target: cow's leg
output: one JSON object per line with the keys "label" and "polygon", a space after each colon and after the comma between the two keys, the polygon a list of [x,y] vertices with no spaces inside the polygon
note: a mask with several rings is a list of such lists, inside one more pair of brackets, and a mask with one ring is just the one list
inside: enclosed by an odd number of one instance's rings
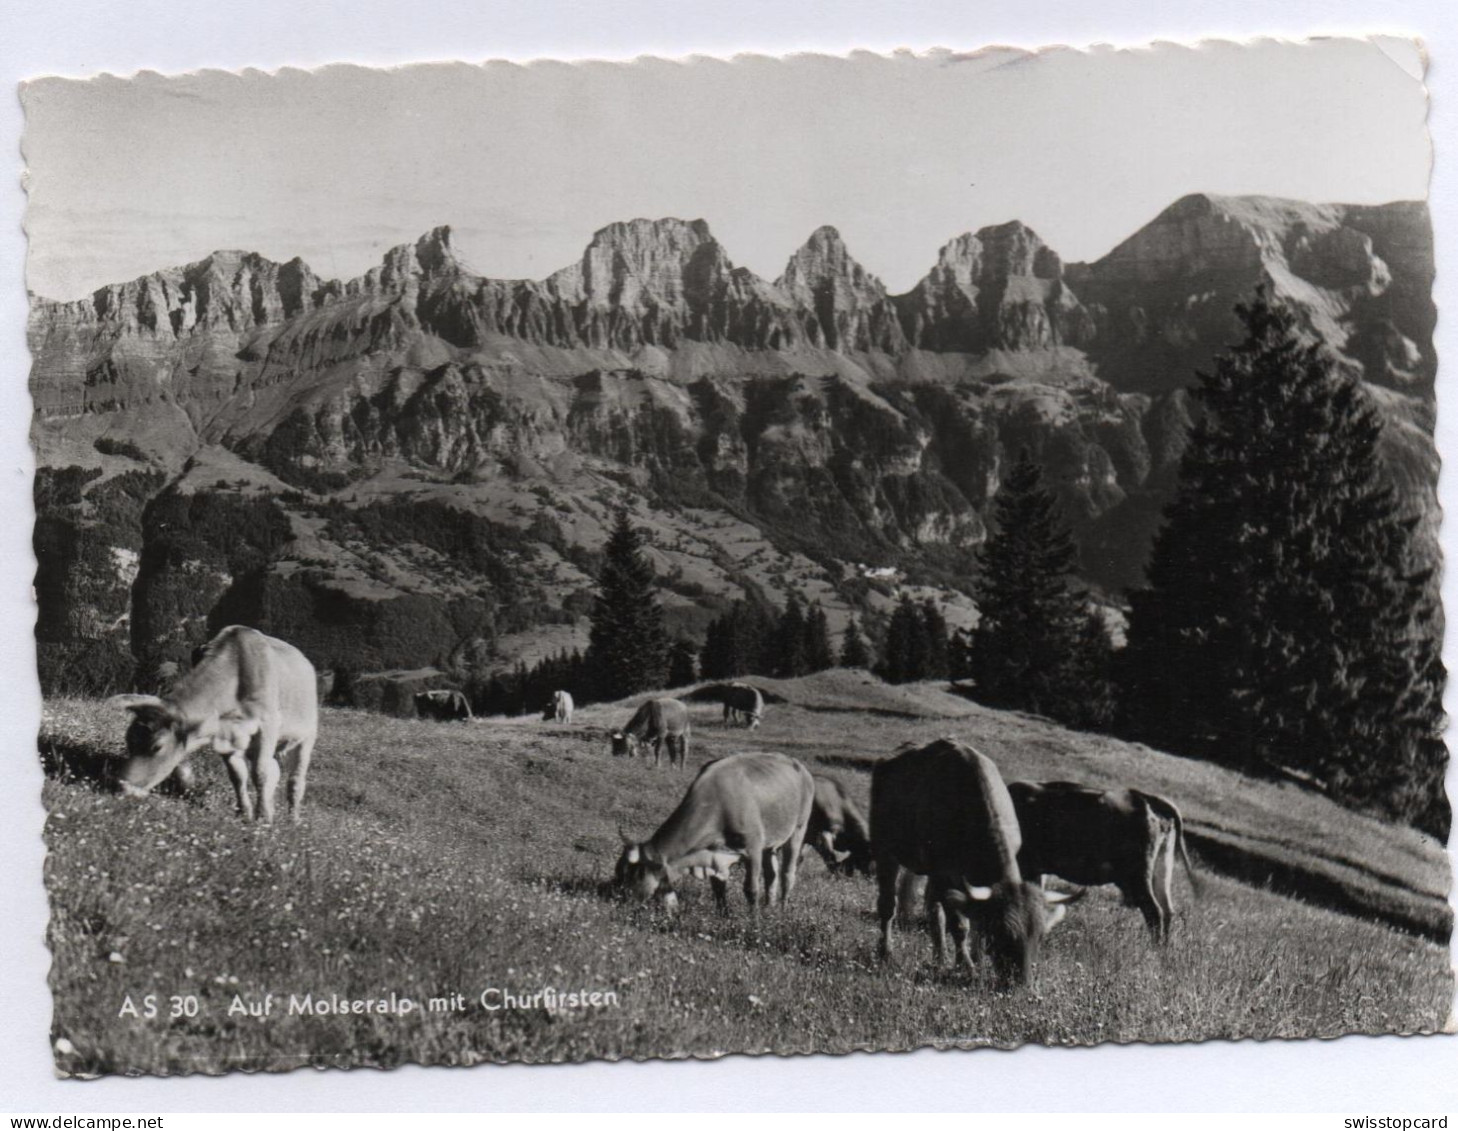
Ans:
{"label": "cow's leg", "polygon": [[762,901],[765,906],[770,906],[777,902],[777,895],[782,900],[784,876],[776,849],[766,848],[762,853],[764,864],[764,889]]}
{"label": "cow's leg", "polygon": [[954,949],[954,964],[970,971],[975,967],[972,952],[972,942],[973,934],[971,923],[965,911],[956,907],[950,907],[945,909]]}
{"label": "cow's leg", "polygon": [[248,781],[249,774],[247,752],[243,749],[235,749],[225,757],[225,764],[235,789],[238,814],[244,819],[251,821],[254,815],[253,799],[250,795]]}
{"label": "cow's leg", "polygon": [[1160,907],[1163,924],[1162,941],[1168,942],[1173,925],[1172,882],[1175,852],[1175,843],[1174,834],[1170,830],[1159,844],[1153,869],[1152,882],[1154,896]]}
{"label": "cow's leg", "polygon": [[786,903],[797,882],[799,860],[804,841],[794,837],[780,849],[783,858],[782,879],[780,894],[780,903]]}
{"label": "cow's leg", "polygon": [[[946,947],[946,914],[944,905],[945,883],[940,877],[932,876],[927,879],[925,891],[925,912],[928,932],[931,938],[935,963],[939,968],[944,964]],[[960,933],[954,922],[953,935],[960,948]]]}
{"label": "cow's leg", "polygon": [[297,744],[288,786],[288,800],[291,820],[298,822],[301,817],[301,808],[307,784],[307,777],[315,739],[312,735]]}
{"label": "cow's leg", "polygon": [[878,857],[876,863],[878,894],[877,907],[881,934],[879,946],[879,956],[884,961],[889,961],[893,956],[892,928],[897,908],[897,896],[900,867],[894,860],[884,857]]}
{"label": "cow's leg", "polygon": [[260,727],[250,747],[250,756],[253,784],[258,794],[257,811],[256,816],[265,823],[272,824],[275,814],[275,796],[280,774],[277,756],[278,735],[274,728],[265,725]]}
{"label": "cow's leg", "polygon": [[744,856],[746,868],[744,892],[752,913],[757,911],[766,884],[765,869],[765,855],[762,849],[752,846],[748,846]]}
{"label": "cow's leg", "polygon": [[655,769],[659,766],[661,760],[662,740],[661,736],[654,738],[652,745]]}
{"label": "cow's leg", "polygon": [[1129,885],[1120,885],[1127,899],[1139,909],[1155,943],[1161,942],[1164,936],[1163,911],[1154,894],[1153,882],[1155,863],[1154,859],[1147,859],[1141,869]]}
{"label": "cow's leg", "polygon": [[728,875],[727,870],[721,872],[716,869],[710,872],[709,879],[712,893],[717,907],[720,913],[728,913]]}

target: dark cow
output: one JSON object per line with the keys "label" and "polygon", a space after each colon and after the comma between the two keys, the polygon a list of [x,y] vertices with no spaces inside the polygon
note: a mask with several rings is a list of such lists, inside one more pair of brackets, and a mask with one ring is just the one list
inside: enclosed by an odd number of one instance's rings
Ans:
{"label": "dark cow", "polygon": [[771,898],[778,879],[778,901],[784,904],[795,884],[797,867],[814,800],[814,783],[809,772],[800,762],[775,752],[738,753],[709,763],[700,770],[677,807],[647,842],[626,843],[615,870],[618,882],[641,900],[660,895],[671,911],[676,905],[675,885],[686,871],[700,868],[708,873],[718,907],[726,909],[729,869],[742,860],[746,869],[744,892],[752,911]]}
{"label": "dark cow", "polygon": [[861,811],[837,780],[816,774],[813,778],[815,791],[813,806],[805,844],[819,853],[830,871],[850,875],[858,871],[868,875],[872,869],[872,855],[869,825]]}
{"label": "dark cow", "polygon": [[675,762],[680,769],[685,767],[688,750],[690,729],[687,707],[678,699],[649,699],[639,707],[626,726],[611,735],[613,756],[637,757],[643,744],[651,746],[655,767],[660,761],[662,749],[666,744],[671,767]]}
{"label": "dark cow", "polygon": [[312,663],[293,646],[249,628],[231,625],[195,654],[195,666],[163,697],[130,693],[113,697],[108,704],[129,710],[134,718],[126,734],[127,758],[118,775],[118,788],[128,796],[141,797],[174,773],[185,787],[191,775],[185,762],[190,754],[207,746],[223,756],[235,789],[238,811],[245,818],[272,822],[275,815],[275,794],[280,777],[287,773],[290,816],[298,821],[318,726],[317,678]]}
{"label": "dark cow", "polygon": [[1018,859],[1024,873],[1032,877],[1051,874],[1080,885],[1116,884],[1126,902],[1140,910],[1155,941],[1168,941],[1173,919],[1171,888],[1175,854],[1180,855],[1193,889],[1200,889],[1186,850],[1182,817],[1174,804],[1163,798],[1131,789],[1100,790],[1072,782],[1055,781],[1046,783],[1014,782],[1008,786],[1024,838]]}
{"label": "dark cow", "polygon": [[939,963],[945,951],[945,918],[949,920],[959,963],[971,967],[969,917],[990,954],[998,978],[1028,983],[1042,939],[1063,917],[1068,896],[1044,892],[1038,885],[1024,882],[1016,857],[1021,843],[1014,807],[996,765],[983,754],[948,737],[904,752],[877,764],[872,774],[871,815],[872,842],[879,890],[880,949],[883,959],[891,958],[898,880],[904,869],[927,877],[928,926]]}
{"label": "dark cow", "polygon": [[469,721],[473,716],[469,702],[464,694],[459,690],[437,689],[418,693],[413,697],[417,713],[420,717],[443,721]]}
{"label": "dark cow", "polygon": [[723,687],[724,705],[724,722],[729,723],[740,723],[750,729],[758,728],[763,714],[763,696],[758,689],[741,682],[735,682]]}

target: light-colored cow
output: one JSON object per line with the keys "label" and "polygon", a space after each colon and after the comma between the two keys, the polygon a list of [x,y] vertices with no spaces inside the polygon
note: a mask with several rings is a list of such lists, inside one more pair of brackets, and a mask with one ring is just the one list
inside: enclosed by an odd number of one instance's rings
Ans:
{"label": "light-colored cow", "polygon": [[1059,781],[1046,783],[1014,782],[1008,785],[1023,837],[1018,863],[1030,878],[1050,874],[1081,885],[1116,884],[1127,903],[1140,909],[1155,942],[1168,942],[1174,915],[1171,891],[1175,854],[1180,856],[1194,891],[1200,887],[1186,850],[1182,818],[1175,804],[1161,797],[1132,789],[1101,790],[1076,783]]}
{"label": "light-colored cow", "polygon": [[879,891],[880,949],[883,960],[892,955],[892,925],[898,902],[898,881],[903,869],[928,877],[926,895],[928,926],[939,963],[944,955],[946,927],[950,924],[958,962],[972,966],[969,925],[973,926],[991,953],[995,973],[1003,980],[1030,982],[1034,960],[1043,938],[1066,914],[1062,904],[1077,897],[1045,892],[1037,885],[1024,881],[1016,858],[1021,842],[1016,812],[996,765],[983,754],[948,737],[877,763],[872,773],[871,830]]}
{"label": "light-colored cow", "polygon": [[637,757],[643,744],[651,746],[655,767],[659,764],[663,745],[667,746],[670,765],[676,764],[681,769],[685,767],[691,730],[687,707],[677,699],[649,699],[639,707],[626,726],[611,735],[612,753],[616,756]]}
{"label": "light-colored cow", "polygon": [[740,682],[734,682],[724,687],[724,721],[730,723],[739,723],[754,730],[760,724],[763,713],[763,695],[757,688]]}
{"label": "light-colored cow", "polygon": [[255,803],[249,789],[250,776],[257,796],[256,814],[265,822],[273,821],[281,760],[288,765],[288,794],[291,817],[298,821],[318,724],[316,673],[310,661],[293,646],[243,626],[226,627],[203,649],[192,671],[179,680],[167,696],[115,695],[108,703],[129,710],[134,717],[125,737],[129,755],[118,773],[118,787],[127,795],[140,798],[176,771],[187,772],[183,765],[190,754],[207,746],[223,756],[236,792],[238,811],[246,820],[255,817]]}
{"label": "light-colored cow", "polygon": [[568,691],[562,690],[554,691],[552,709],[554,718],[557,723],[566,724],[571,724],[574,710],[574,703],[572,695]]}
{"label": "light-colored cow", "polygon": [[685,872],[700,868],[708,873],[716,902],[727,909],[727,883],[730,869],[742,860],[746,870],[744,892],[752,911],[773,899],[778,881],[778,902],[785,903],[794,887],[799,859],[814,800],[814,783],[808,770],[800,762],[778,753],[754,752],[731,755],[704,765],[681,801],[648,842],[626,843],[616,867],[617,881],[641,900],[659,895],[671,911],[677,903],[675,885]]}

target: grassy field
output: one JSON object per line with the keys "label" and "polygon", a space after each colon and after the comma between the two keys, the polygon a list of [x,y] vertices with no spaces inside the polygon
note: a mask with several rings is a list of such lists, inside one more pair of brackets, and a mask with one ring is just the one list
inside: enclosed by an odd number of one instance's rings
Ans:
{"label": "grassy field", "polygon": [[[1388,922],[1438,915],[1450,870],[1441,845],[1334,808],[1320,797],[1017,715],[986,710],[934,687],[888,688],[850,672],[767,686],[779,698],[756,733],[723,728],[712,705],[695,708],[696,738],[687,775],[608,756],[607,730],[627,716],[625,705],[581,709],[572,728],[529,720],[437,724],[326,710],[302,826],[242,826],[220,765],[201,757],[197,793],[130,804],[95,789],[84,775],[97,753],[119,749],[123,722],[94,702],[49,702],[40,743],[53,773],[45,785],[57,1065],[64,1073],[215,1072],[231,1069],[667,1056],[905,1048],[928,1044],[999,1045],[1431,1032],[1447,1026],[1454,991],[1447,947]],[[906,741],[953,734],[985,750],[1011,778],[1069,778],[1136,785],[1176,799],[1201,835],[1220,836],[1362,893],[1366,921],[1210,873],[1198,902],[1179,880],[1175,942],[1159,951],[1110,888],[1093,891],[1049,940],[1032,988],[996,993],[985,977],[935,969],[924,934],[906,934],[894,966],[876,963],[873,884],[831,876],[809,858],[790,906],[750,919],[737,892],[728,917],[715,913],[707,888],[689,880],[678,917],[615,899],[608,885],[623,830],[644,839],[658,826],[703,760],[741,749],[778,749],[835,773],[864,802],[872,763]],[[486,1010],[479,998],[489,988],[527,997],[545,989],[601,993],[599,1006]],[[290,999],[391,999],[417,1002],[411,1013],[316,1014],[290,1011]]]}

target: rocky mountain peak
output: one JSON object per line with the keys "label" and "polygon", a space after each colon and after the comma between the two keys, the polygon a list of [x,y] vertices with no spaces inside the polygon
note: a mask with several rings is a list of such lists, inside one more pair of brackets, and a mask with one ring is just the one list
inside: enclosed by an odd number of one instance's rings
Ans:
{"label": "rocky mountain peak", "polygon": [[818,228],[790,258],[775,287],[805,313],[802,319],[811,343],[833,349],[882,349],[891,352],[904,348],[905,342],[893,305],[889,302],[884,285],[852,257],[837,229],[829,225]]}

